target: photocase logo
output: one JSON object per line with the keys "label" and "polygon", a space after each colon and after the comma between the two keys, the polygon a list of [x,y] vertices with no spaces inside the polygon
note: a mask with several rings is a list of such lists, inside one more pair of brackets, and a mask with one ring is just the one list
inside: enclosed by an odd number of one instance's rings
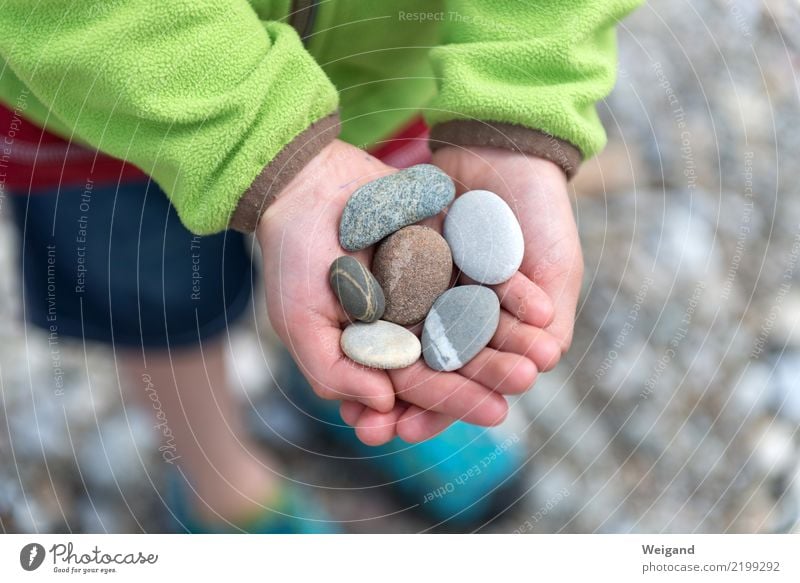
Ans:
{"label": "photocase logo", "polygon": [[43,546],[37,543],[29,543],[22,548],[20,554],[20,563],[23,569],[27,571],[33,571],[40,567],[44,560],[46,552]]}

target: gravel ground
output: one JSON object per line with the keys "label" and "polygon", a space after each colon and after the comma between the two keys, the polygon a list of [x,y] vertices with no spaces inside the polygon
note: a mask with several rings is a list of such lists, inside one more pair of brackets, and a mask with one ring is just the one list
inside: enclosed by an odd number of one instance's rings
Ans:
{"label": "gravel ground", "polygon": [[[587,163],[574,185],[587,269],[574,346],[557,370],[542,377],[534,390],[516,401],[504,431],[520,436],[528,455],[522,495],[509,501],[510,511],[484,529],[496,532],[800,532],[800,192],[789,171],[800,147],[800,85],[800,10],[794,0],[673,2],[654,0],[620,27],[620,78],[617,89],[600,109],[610,131],[610,146],[597,160]],[[14,277],[0,278],[0,398],[0,524],[5,532],[163,531],[162,471],[149,418],[123,403],[112,354],[100,346],[60,343],[65,386],[63,394],[54,394],[51,350],[43,333],[22,328]],[[380,518],[400,507],[383,489],[356,490],[370,479],[362,467],[343,473],[340,464],[280,447],[294,477],[339,486],[323,495],[329,511],[356,532],[417,532],[431,526],[420,517],[407,512]],[[269,379],[281,369],[278,347],[262,317],[239,327],[231,338],[248,408],[264,413],[272,426],[311,449],[325,446],[299,431],[290,410],[278,400]],[[5,222],[0,223],[0,266],[12,274],[16,236]],[[267,344],[270,360],[264,364],[258,344]]]}

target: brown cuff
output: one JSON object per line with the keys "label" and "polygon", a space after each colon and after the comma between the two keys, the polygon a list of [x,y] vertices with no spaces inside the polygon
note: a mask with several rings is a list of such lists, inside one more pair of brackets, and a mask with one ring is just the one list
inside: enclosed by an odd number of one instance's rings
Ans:
{"label": "brown cuff", "polygon": [[229,228],[246,233],[254,232],[262,214],[284,188],[320,151],[339,135],[339,116],[336,112],[317,121],[297,136],[281,150],[256,178],[240,199],[229,223]]}
{"label": "brown cuff", "polygon": [[507,149],[549,160],[562,168],[568,179],[573,178],[582,162],[582,155],[579,149],[572,144],[541,131],[514,124],[499,122],[487,122],[475,120],[452,120],[435,125],[430,132],[429,144],[433,151],[451,145],[467,147],[491,147]]}

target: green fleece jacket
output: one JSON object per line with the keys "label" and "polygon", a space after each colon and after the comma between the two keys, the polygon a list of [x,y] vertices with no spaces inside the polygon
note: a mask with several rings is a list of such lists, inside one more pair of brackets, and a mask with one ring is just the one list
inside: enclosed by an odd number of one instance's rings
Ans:
{"label": "green fleece jacket", "polygon": [[3,0],[0,12],[0,100],[10,106],[23,93],[27,94],[25,116],[49,130],[135,164],[154,178],[170,198],[185,225],[196,234],[209,234],[231,227],[248,232],[274,196],[318,151],[337,136],[357,145],[370,146],[422,112],[431,127],[431,148],[448,143],[466,146],[491,145],[551,158],[571,177],[581,161],[602,149],[606,137],[594,107],[610,90],[615,79],[615,23],[640,0],[71,0],[59,1]]}

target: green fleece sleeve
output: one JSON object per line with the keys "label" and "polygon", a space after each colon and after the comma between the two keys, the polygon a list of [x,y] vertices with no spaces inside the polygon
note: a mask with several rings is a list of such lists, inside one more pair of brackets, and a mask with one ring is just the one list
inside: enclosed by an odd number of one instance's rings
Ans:
{"label": "green fleece sleeve", "polygon": [[606,137],[594,104],[609,93],[615,81],[616,61],[615,24],[641,0],[447,0],[442,45],[433,49],[430,54],[440,91],[425,116],[432,127],[432,149],[454,142],[459,145],[491,145],[520,150],[554,159],[571,177],[582,158],[592,157],[604,147]]}
{"label": "green fleece sleeve", "polygon": [[[262,188],[276,181],[262,179],[268,164],[283,152],[286,167],[286,149],[292,141],[314,142],[308,128],[325,126],[333,140],[338,97],[335,88],[305,49],[293,28],[280,22],[262,22],[246,0],[73,0],[69,2],[32,2],[28,0],[3,0],[0,12],[0,55],[14,76],[44,105],[38,123],[132,163],[151,175],[169,196],[185,225],[196,234],[210,234],[227,228],[245,192],[251,207],[242,230],[251,229],[266,192],[253,192],[258,177]],[[11,100],[3,88],[16,84],[0,82],[0,99]]]}

